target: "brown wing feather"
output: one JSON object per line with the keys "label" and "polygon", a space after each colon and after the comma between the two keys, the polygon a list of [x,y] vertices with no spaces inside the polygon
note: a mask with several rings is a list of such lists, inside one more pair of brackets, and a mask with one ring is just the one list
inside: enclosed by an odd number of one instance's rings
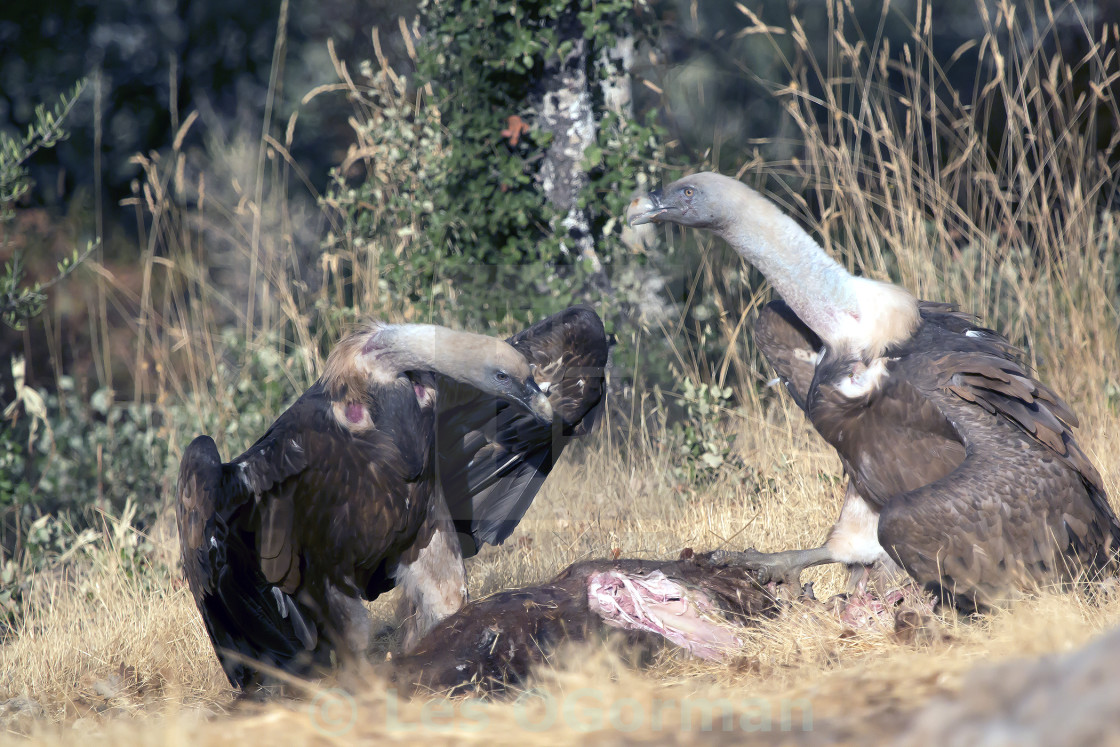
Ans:
{"label": "brown wing feather", "polygon": [[1029,583],[1048,583],[1106,565],[1120,543],[1120,527],[1101,487],[1099,474],[1072,438],[1076,420],[1063,402],[1028,373],[1018,352],[996,333],[972,325],[969,317],[947,307],[922,304],[924,323],[913,340],[887,353],[886,377],[863,398],[845,398],[839,385],[863,362],[830,357],[819,367],[809,402],[814,424],[837,449],[863,495],[880,503],[879,540],[886,550],[920,582],[937,585],[964,601],[989,605]]}
{"label": "brown wing feather", "polygon": [[539,385],[546,387],[554,413],[558,414],[566,436],[582,436],[592,431],[602,410],[606,391],[605,372],[609,351],[609,344],[602,321],[594,311],[587,307],[573,307],[548,317],[506,340],[515,348],[520,351],[535,368],[534,377]]}
{"label": "brown wing feather", "polygon": [[433,420],[431,409],[421,413],[411,382],[402,380],[369,392],[370,419],[375,427],[349,431],[334,419],[332,402],[321,384],[316,384],[276,420],[267,433],[232,463],[222,464],[213,440],[200,436],[185,452],[180,471],[178,513],[184,569],[218,655],[232,684],[243,687],[259,680],[259,673],[244,660],[260,662],[301,674],[309,664],[326,662],[334,644],[321,634],[340,632],[329,592],[332,587],[354,596],[391,589],[391,569],[397,556],[409,547],[427,512],[432,487],[430,454]]}
{"label": "brown wing feather", "polygon": [[1002,415],[1049,449],[1072,469],[1076,470],[1090,484],[1103,492],[1103,482],[1099,473],[1075,441],[1073,431],[1079,421],[1066,404],[1049,389],[1030,376],[1018,361],[974,352],[960,352],[943,356],[936,361],[943,387],[965,400],[981,405],[986,411]]}
{"label": "brown wing feather", "polygon": [[257,442],[231,463],[231,469],[244,485],[246,498],[251,501],[239,525],[254,536],[260,570],[269,583],[278,585],[289,595],[299,587],[299,546],[293,535],[294,499],[294,479],[308,467],[308,454],[303,445],[305,434],[291,422],[294,418],[286,412]]}
{"label": "brown wing feather", "polygon": [[606,394],[605,370],[610,346],[599,316],[587,307],[573,307],[542,320],[507,340],[535,366],[534,375],[541,388],[547,392],[555,417],[551,426],[541,425],[529,414],[501,400],[484,395],[464,385],[442,385],[436,438],[441,484],[467,557],[474,555],[483,543],[498,544],[506,539],[519,522],[570,439],[590,433],[604,406]]}
{"label": "brown wing feather", "polygon": [[753,338],[760,351],[782,381],[798,406],[805,410],[810,387],[815,374],[818,355],[824,345],[819,337],[802,322],[784,301],[776,300],[768,304],[761,309],[753,327]]}
{"label": "brown wing feather", "polygon": [[246,508],[251,508],[253,499],[236,469],[222,463],[213,440],[201,435],[188,446],[181,462],[178,486],[177,516],[184,572],[221,664],[231,683],[242,687],[257,681],[257,673],[245,660],[287,667],[317,646],[317,631],[290,596],[275,593],[261,574],[255,549],[246,544],[238,527]]}
{"label": "brown wing feather", "polygon": [[905,377],[888,373],[886,381],[867,398],[853,401],[842,393],[835,378],[829,374],[834,369],[826,364],[813,389],[809,412],[812,422],[824,438],[836,448],[850,476],[864,498],[873,504],[882,507],[895,496],[934,482],[955,470],[966,458],[966,449],[956,429],[935,404]]}

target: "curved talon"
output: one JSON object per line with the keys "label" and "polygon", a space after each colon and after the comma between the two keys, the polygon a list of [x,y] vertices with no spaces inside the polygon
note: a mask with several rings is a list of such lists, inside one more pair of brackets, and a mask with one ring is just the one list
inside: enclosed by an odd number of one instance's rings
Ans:
{"label": "curved talon", "polygon": [[772,582],[799,585],[799,579],[801,568],[786,568],[780,557],[781,553],[763,553],[752,548],[742,551],[718,551],[712,554],[712,561],[720,565],[742,567],[756,574],[758,583],[764,585]]}

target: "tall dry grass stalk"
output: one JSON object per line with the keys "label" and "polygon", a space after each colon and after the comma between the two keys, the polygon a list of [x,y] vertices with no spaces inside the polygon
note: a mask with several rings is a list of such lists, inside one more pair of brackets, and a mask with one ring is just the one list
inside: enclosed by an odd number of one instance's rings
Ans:
{"label": "tall dry grass stalk", "polygon": [[[955,51],[953,59],[971,51],[980,57],[974,93],[951,89],[944,68],[949,62],[932,56],[932,2],[918,2],[912,40],[900,50],[862,35],[846,2],[827,2],[831,31],[823,60],[795,18],[790,29],[755,26],[779,51],[787,37],[792,43],[788,84],[772,90],[796,125],[796,142],[779,144],[799,155],[785,162],[751,160],[740,166],[739,175],[764,187],[854,272],[902,284],[924,299],[954,302],[1026,349],[1044,376],[1073,398],[1087,396],[1114,385],[1118,359],[1120,232],[1116,217],[1120,107],[1115,88],[1117,29],[1107,25],[1097,39],[1074,3],[1044,4],[1041,18],[1030,16],[1015,2],[977,3],[987,34]],[[1087,50],[1079,60],[1067,60],[1055,51],[1059,15],[1080,24]],[[720,308],[724,336],[738,338],[743,310],[758,301],[737,289],[738,308]],[[705,267],[709,288],[728,287],[719,276],[727,254]],[[762,136],[759,147],[776,144]],[[1089,80],[1078,92],[1075,80]]]}
{"label": "tall dry grass stalk", "polygon": [[[376,30],[373,38],[380,68],[358,81],[329,48],[340,82],[312,90],[304,99],[304,104],[321,95],[346,95],[356,107],[349,121],[356,139],[339,170],[353,178],[373,179],[394,191],[377,204],[364,204],[375,226],[395,222],[386,245],[347,233],[340,206],[317,192],[290,152],[297,133],[298,111],[288,119],[282,140],[272,134],[270,107],[256,146],[237,136],[228,140],[217,125],[208,125],[193,111],[174,134],[170,154],[137,155],[134,159],[143,172],[131,201],[141,215],[143,289],[137,302],[132,399],[185,404],[194,409],[198,422],[235,419],[235,404],[216,382],[226,381],[253,356],[290,362],[280,383],[294,394],[314,382],[329,347],[357,317],[374,316],[404,322],[424,313],[397,299],[378,277],[382,252],[399,253],[418,229],[387,208],[389,198],[407,192],[417,177],[415,163],[402,155],[399,140],[391,150],[383,134],[387,111],[419,111],[417,96],[381,55]],[[282,64],[284,22],[280,22],[274,65]],[[191,151],[185,143],[201,139],[205,147]],[[228,344],[231,330],[236,332],[236,352]],[[401,22],[412,55],[411,31]],[[307,190],[293,194],[291,183],[298,182]],[[229,446],[238,451],[246,442]]]}
{"label": "tall dry grass stalk", "polygon": [[[1094,143],[1102,118],[1120,119],[1109,82],[1120,72],[1111,28],[1080,61],[1042,57],[1037,42],[1051,25],[1025,26],[1013,3],[980,4],[989,31],[978,43],[984,63],[974,98],[965,101],[944,87],[943,61],[932,58],[929,3],[919,3],[913,41],[900,51],[856,35],[844,2],[827,3],[833,30],[825,58],[815,55],[796,21],[786,33],[800,49],[785,86],[776,91],[800,129],[805,155],[787,163],[744,163],[746,178],[776,177],[790,186],[784,202],[828,247],[862,273],[903,283],[924,298],[954,301],[1028,348],[1043,377],[1065,395],[1082,418],[1080,442],[1101,469],[1110,494],[1120,494],[1120,446],[1109,436],[1120,426],[1117,279],[1116,159]],[[473,595],[547,578],[574,560],[617,552],[625,556],[674,556],[683,546],[785,548],[819,543],[838,510],[842,492],[840,464],[788,400],[757,384],[769,376],[752,351],[746,322],[766,296],[727,272],[739,259],[713,246],[697,280],[696,293],[717,306],[717,328],[729,345],[719,361],[678,347],[681,369],[697,378],[737,381],[740,407],[725,418],[738,435],[736,448],[755,476],[725,471],[711,485],[683,486],[671,475],[676,460],[653,395],[639,391],[614,407],[626,429],[608,428],[571,450],[509,542],[484,552],[468,566]],[[355,722],[333,733],[305,702],[233,709],[233,718],[205,718],[232,708],[190,597],[174,579],[141,589],[104,558],[75,577],[46,582],[20,636],[0,648],[0,688],[42,704],[47,722],[86,717],[79,732],[32,726],[44,741],[235,741],[245,738],[354,741],[377,738],[517,742],[620,736],[618,726],[561,719],[542,732],[525,704],[486,704],[486,730],[426,728],[423,702],[390,704],[377,674],[352,697]],[[138,358],[147,364],[138,392],[232,417],[209,383],[223,373],[222,320],[232,318],[251,348],[303,351],[290,375],[293,391],[312,381],[321,364],[321,348],[339,324],[321,311],[342,302],[401,319],[424,311],[400,307],[378,281],[376,253],[400,249],[339,235],[322,259],[323,282],[306,293],[295,241],[285,230],[283,190],[241,186],[235,203],[215,201],[213,186],[182,180],[184,156],[177,147],[171,160],[146,159],[142,198],[152,217],[151,285],[137,337]],[[976,662],[1072,648],[1120,621],[1120,602],[1089,603],[1081,594],[1049,593],[979,621],[942,620],[943,639],[905,646],[886,633],[849,635],[836,621],[802,611],[752,632],[741,663],[729,668],[664,656],[644,673],[625,671],[609,651],[580,652],[540,675],[535,687],[555,700],[592,687],[604,709],[625,701],[648,705],[670,698],[729,698],[739,709],[747,698],[808,698],[818,723],[873,723],[885,710],[910,708],[932,693],[952,691]],[[383,64],[353,121],[359,140],[352,157],[404,191],[413,176],[384,155],[366,127],[391,107],[416,107],[415,95]],[[213,285],[205,238],[219,234],[231,239],[258,268],[251,301]],[[285,180],[295,119],[283,143],[265,138],[272,179]],[[822,596],[839,589],[838,571],[825,568],[807,573]],[[987,129],[1000,111],[1008,118],[999,150],[989,151]],[[1082,68],[1093,82],[1079,98],[1072,95],[1074,77]],[[108,719],[97,712],[155,716],[144,724]],[[372,605],[377,620],[391,622],[392,597]],[[340,65],[341,91],[362,89]],[[648,720],[632,736],[653,739],[659,735]],[[902,92],[888,84],[892,74],[907,81]]]}

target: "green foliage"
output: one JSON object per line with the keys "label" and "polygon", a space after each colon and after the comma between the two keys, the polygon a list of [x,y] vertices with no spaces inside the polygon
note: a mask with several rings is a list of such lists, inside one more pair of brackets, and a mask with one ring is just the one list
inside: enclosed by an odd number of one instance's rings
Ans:
{"label": "green foliage", "polygon": [[36,107],[34,121],[29,127],[26,135],[21,138],[14,138],[0,130],[0,221],[9,221],[12,216],[11,206],[31,189],[31,181],[24,164],[38,150],[52,148],[68,136],[63,127],[63,121],[70,112],[85,86],[84,80],[76,84],[70,93],[62,95],[52,110],[41,104]]}
{"label": "green foliage", "polygon": [[98,532],[92,529],[77,530],[67,516],[44,514],[29,525],[24,534],[22,552],[18,559],[0,558],[0,633],[12,626],[19,617],[21,604],[31,590],[36,572],[71,558],[97,540]]}
{"label": "green foliage", "polygon": [[[113,562],[137,582],[148,583],[152,569],[151,544],[144,536],[173,497],[180,455],[171,445],[185,445],[200,432],[212,433],[226,456],[240,452],[254,441],[304,386],[294,373],[303,369],[302,350],[284,354],[280,345],[259,344],[249,349],[232,330],[220,340],[229,351],[209,381],[199,382],[198,392],[206,401],[164,406],[116,401],[108,388],[83,393],[69,376],[59,378],[57,393],[40,392],[24,384],[22,360],[12,362],[17,396],[4,411],[5,427],[0,429],[0,601],[0,628],[14,621],[34,574],[64,563],[97,542],[100,562]],[[228,361],[246,361],[239,367]]]}
{"label": "green foliage", "polygon": [[727,470],[738,471],[744,468],[743,462],[733,451],[735,436],[724,415],[732,408],[732,388],[706,383],[696,384],[692,379],[685,377],[682,384],[682,397],[683,417],[673,423],[670,428],[670,435],[677,447],[680,459],[673,471],[681,481],[691,485],[709,484]]}
{"label": "green foliage", "polygon": [[4,581],[0,602],[0,624],[11,624],[35,573],[68,560],[97,537],[98,519],[107,514],[136,516],[145,526],[152,523],[173,477],[174,463],[160,416],[152,405],[114,403],[110,390],[100,388],[87,398],[78,392],[71,377],[61,376],[57,393],[44,394],[22,384],[22,361],[14,361],[17,397],[3,413],[10,426],[0,430],[0,536],[0,576]]}
{"label": "green foliage", "polygon": [[114,403],[110,390],[99,389],[86,398],[78,391],[71,377],[60,377],[57,393],[31,393],[26,387],[21,390],[22,418],[12,407],[10,415],[15,422],[0,437],[4,442],[4,456],[0,458],[0,510],[4,515],[3,548],[16,556],[37,546],[29,532],[46,515],[68,520],[79,530],[88,525],[94,509],[120,511],[129,503],[139,506],[139,517],[144,523],[152,520],[161,504],[160,499],[169,489],[175,467],[162,417],[152,404]]}
{"label": "green foliage", "polygon": [[[35,589],[36,577],[44,571],[57,570],[70,563],[81,561],[80,565],[89,565],[106,569],[136,584],[144,591],[155,590],[171,571],[155,554],[155,547],[145,532],[135,525],[137,511],[135,503],[127,502],[119,514],[106,511],[99,512],[99,526],[79,529],[70,521],[70,517],[44,514],[27,529],[23,555],[18,559],[0,559],[0,639],[16,629]],[[77,593],[93,599],[102,591],[98,581],[79,571],[71,576]]]}
{"label": "green foliage", "polygon": [[[26,385],[23,359],[9,360],[15,386],[14,397],[1,414],[8,422],[0,432],[0,623],[7,626],[14,618],[34,571],[47,566],[54,558],[67,558],[91,540],[91,529],[73,523],[71,510],[93,497],[96,506],[113,505],[119,491],[130,497],[142,491],[137,482],[151,471],[153,451],[166,450],[166,442],[157,445],[136,422],[137,411],[111,408],[111,394],[105,389],[94,394],[91,402],[98,418],[91,417],[91,409],[75,395],[73,380],[61,376],[57,393],[47,396]],[[40,149],[52,148],[67,136],[62,124],[85,87],[82,80],[51,109],[41,105],[36,108],[35,119],[24,138],[13,138],[0,131],[0,224],[11,222],[15,204],[32,186],[25,164]],[[97,246],[93,242],[59,262],[54,278],[24,287],[23,253],[16,249],[0,274],[0,321],[16,329],[24,328],[28,320],[40,313],[46,301],[46,290],[69,275]],[[119,450],[131,458],[120,463],[102,458]]]}
{"label": "green foliage", "polygon": [[[546,77],[567,65],[584,64],[595,127],[595,140],[583,155],[587,181],[576,206],[587,211],[595,250],[606,278],[630,255],[621,240],[623,226],[620,218],[633,191],[656,180],[662,137],[652,115],[641,121],[611,112],[602,98],[602,83],[621,74],[605,53],[620,37],[644,37],[633,2],[546,0],[518,2],[432,0],[421,6],[423,35],[414,85],[418,95],[403,106],[390,99],[402,91],[380,94],[368,113],[370,126],[358,135],[380,155],[402,158],[405,164],[382,160],[362,185],[351,189],[338,176],[330,199],[341,208],[349,236],[378,257],[379,278],[389,292],[446,320],[450,315],[475,328],[511,320],[522,324],[579,301],[612,303],[615,298],[601,298],[602,282],[589,282],[600,270],[591,259],[580,255],[558,209],[545,197],[540,170],[553,135],[538,124],[540,100]],[[589,42],[585,56],[571,55],[580,36]],[[602,308],[610,318],[617,308]]]}
{"label": "green foliage", "polygon": [[18,396],[4,412],[9,426],[0,431],[0,510],[3,516],[3,548],[12,555],[28,547],[28,530],[45,515],[67,516],[77,530],[86,528],[100,510],[119,514],[132,504],[137,525],[149,526],[163,506],[162,497],[173,495],[179,456],[170,444],[186,444],[199,432],[212,433],[225,453],[237,453],[252,443],[304,387],[292,374],[301,367],[297,355],[284,356],[273,347],[261,344],[248,351],[232,331],[221,339],[231,349],[225,360],[246,360],[242,367],[223,362],[210,381],[200,382],[199,392],[207,401],[160,407],[153,404],[115,401],[110,390],[101,388],[85,396],[69,376],[60,377],[57,393],[42,393],[23,385],[22,361],[12,366]]}
{"label": "green foliage", "polygon": [[94,242],[89,242],[85,250],[80,253],[75,247],[70,257],[64,258],[57,263],[57,274],[47,282],[36,282],[29,286],[21,287],[24,273],[22,252],[18,250],[14,252],[11,260],[5,263],[3,273],[0,273],[0,321],[17,330],[25,328],[27,321],[36,316],[42,311],[46,301],[46,291],[72,273],[99,245]]}
{"label": "green foliage", "polygon": [[178,442],[186,446],[196,433],[206,433],[214,437],[220,450],[228,457],[241,452],[259,438],[275,419],[312,382],[300,380],[299,374],[305,367],[301,358],[307,351],[281,345],[277,332],[266,334],[253,346],[247,345],[239,330],[227,329],[220,336],[220,345],[226,352],[213,375],[198,392],[206,400],[170,409],[167,416],[181,428]]}
{"label": "green foliage", "polygon": [[[332,171],[332,186],[326,201],[341,217],[342,231],[327,236],[327,283],[340,280],[353,285],[352,296],[343,300],[362,314],[383,314],[417,305],[427,306],[441,319],[455,299],[450,285],[439,281],[442,257],[422,244],[423,227],[435,209],[429,195],[433,183],[440,179],[440,165],[446,137],[430,98],[418,93],[414,105],[411,82],[385,67],[375,72],[367,61],[360,70],[370,84],[351,90],[360,119],[355,125],[356,147],[368,165],[364,180],[355,186],[347,182],[345,165]],[[319,312],[338,315],[340,306],[336,303],[327,303]]]}
{"label": "green foliage", "polygon": [[[35,111],[35,120],[23,138],[13,138],[0,130],[0,224],[8,222],[14,217],[13,205],[31,188],[31,180],[24,165],[31,156],[41,149],[52,148],[68,135],[62,125],[84,88],[86,81],[80,81],[69,94],[63,95],[52,110],[40,104]],[[76,248],[71,256],[58,263],[58,275],[44,283],[36,283],[28,287],[21,287],[24,273],[22,252],[16,250],[0,275],[0,321],[16,329],[22,329],[28,320],[41,312],[46,300],[45,290],[69,275],[97,246],[91,242],[81,255]]]}
{"label": "green foliage", "polygon": [[27,320],[37,315],[41,312],[46,300],[46,296],[37,284],[27,288],[21,288],[24,278],[23,255],[22,251],[16,251],[11,260],[5,263],[3,272],[0,276],[0,319],[6,324],[16,329],[24,329]]}

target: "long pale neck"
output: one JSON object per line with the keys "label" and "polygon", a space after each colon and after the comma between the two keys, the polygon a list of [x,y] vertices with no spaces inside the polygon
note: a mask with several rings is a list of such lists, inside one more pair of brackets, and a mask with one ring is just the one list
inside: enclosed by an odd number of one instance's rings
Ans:
{"label": "long pale neck", "polygon": [[853,276],[826,252],[796,222],[763,196],[737,181],[725,197],[729,216],[734,216],[714,231],[725,240],[746,260],[759,270],[802,321],[832,348],[849,350],[862,355],[878,355],[889,344],[909,337],[917,325],[918,315],[916,300],[902,288]]}
{"label": "long pale neck", "polygon": [[420,324],[385,325],[367,344],[365,353],[375,352],[378,366],[394,376],[406,370],[428,370],[462,381],[472,379],[480,353],[485,354],[487,347],[492,347],[500,341],[480,335],[452,330],[438,325]]}
{"label": "long pale neck", "polygon": [[477,334],[456,331],[435,325],[417,324],[390,325],[374,322],[342,339],[329,356],[321,379],[333,398],[341,402],[361,400],[369,390],[369,383],[392,384],[405,372],[433,372],[489,392],[489,372],[497,365],[515,369],[518,363],[528,366],[517,352],[503,341]]}

